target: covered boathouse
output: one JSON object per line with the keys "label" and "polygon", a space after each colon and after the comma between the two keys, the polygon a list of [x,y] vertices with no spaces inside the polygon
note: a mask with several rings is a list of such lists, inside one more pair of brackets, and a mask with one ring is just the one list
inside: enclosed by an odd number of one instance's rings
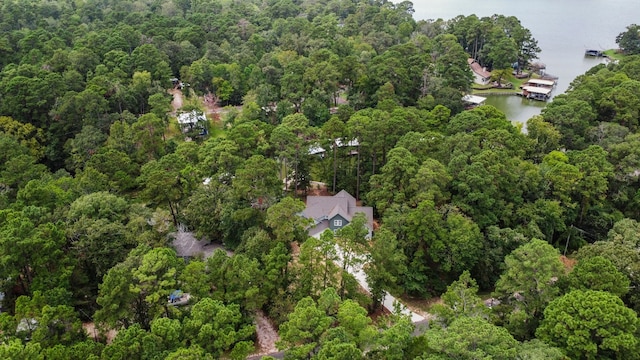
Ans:
{"label": "covered boathouse", "polygon": [[540,101],[546,101],[550,99],[552,90],[551,88],[532,86],[523,86],[521,95],[529,99],[532,99]]}
{"label": "covered boathouse", "polygon": [[526,86],[533,87],[539,87],[552,89],[556,84],[556,81],[552,80],[542,79],[529,79],[526,83],[521,86],[521,88],[528,87]]}

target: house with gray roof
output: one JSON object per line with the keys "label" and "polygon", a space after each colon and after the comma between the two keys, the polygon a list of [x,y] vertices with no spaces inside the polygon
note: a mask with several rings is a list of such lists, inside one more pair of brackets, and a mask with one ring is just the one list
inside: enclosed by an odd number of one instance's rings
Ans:
{"label": "house with gray roof", "polygon": [[[173,238],[172,244],[177,256],[182,258],[187,261],[193,258],[202,256],[206,259],[212,255],[215,250],[220,249],[224,249],[222,245],[213,243],[209,240],[203,239],[198,240],[192,232],[188,231],[184,225],[180,224],[176,232],[171,234],[170,234]],[[233,255],[230,251],[226,251],[229,256]]]}
{"label": "house with gray roof", "polygon": [[308,234],[315,237],[319,236],[324,230],[328,229],[335,231],[349,224],[356,213],[364,213],[367,220],[366,225],[369,230],[369,238],[372,234],[373,228],[373,207],[368,207],[358,206],[355,198],[344,190],[333,196],[308,196],[306,207],[302,214],[303,216],[314,220],[314,224],[308,230]]}

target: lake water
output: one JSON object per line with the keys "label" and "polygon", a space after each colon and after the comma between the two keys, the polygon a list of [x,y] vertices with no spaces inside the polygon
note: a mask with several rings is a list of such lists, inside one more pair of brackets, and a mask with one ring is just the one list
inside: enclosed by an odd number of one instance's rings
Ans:
{"label": "lake water", "polygon": [[[460,15],[467,15],[475,14],[479,17],[490,16],[494,14],[517,17],[525,28],[529,28],[541,49],[539,58],[547,67],[546,72],[559,77],[558,84],[554,91],[554,95],[564,92],[575,78],[603,60],[583,57],[586,48],[602,50],[616,48],[615,37],[633,23],[640,23],[640,0],[542,0],[528,1],[506,0],[413,0],[415,12],[413,17],[417,20],[438,19],[450,19]],[[486,102],[505,112],[510,120],[517,122],[526,122],[530,117],[540,113],[545,103],[527,100],[516,96],[492,96]]]}

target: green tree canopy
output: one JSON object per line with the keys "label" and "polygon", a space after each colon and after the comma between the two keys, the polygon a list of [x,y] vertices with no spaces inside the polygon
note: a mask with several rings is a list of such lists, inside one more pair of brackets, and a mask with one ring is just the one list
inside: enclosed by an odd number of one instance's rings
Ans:
{"label": "green tree canopy", "polygon": [[630,54],[640,54],[640,26],[636,24],[632,24],[626,27],[626,31],[620,33],[616,38],[616,42],[625,53]]}
{"label": "green tree canopy", "polygon": [[420,359],[431,360],[450,359],[454,358],[465,359],[515,359],[518,352],[518,343],[505,328],[494,325],[479,317],[460,317],[452,322],[449,326],[443,329],[434,328],[427,331],[419,340],[425,341],[427,350],[421,355]]}
{"label": "green tree canopy", "polygon": [[496,284],[495,294],[506,306],[498,310],[507,328],[516,336],[527,339],[532,337],[542,317],[542,313],[548,303],[557,297],[560,292],[557,282],[564,274],[564,267],[560,260],[560,255],[558,250],[542,240],[535,239],[519,247],[505,258],[506,269]]}
{"label": "green tree canopy", "polygon": [[624,296],[629,290],[630,281],[625,275],[618,271],[611,261],[601,256],[594,256],[579,261],[568,276],[569,287],[573,290],[596,290],[608,292],[618,296]]}
{"label": "green tree canopy", "polygon": [[625,307],[621,300],[616,296],[605,291],[581,290],[574,290],[550,303],[544,312],[544,319],[536,332],[537,337],[551,345],[561,348],[571,359],[617,358],[621,357],[631,359],[637,358],[637,352],[638,340],[636,336],[638,320],[635,312]]}
{"label": "green tree canopy", "polygon": [[478,295],[478,286],[476,282],[470,275],[469,271],[465,271],[460,275],[459,279],[448,286],[447,291],[441,296],[442,304],[435,304],[431,312],[436,314],[445,325],[449,325],[458,318],[463,316],[472,317],[488,318],[489,309],[485,305],[481,298]]}
{"label": "green tree canopy", "polygon": [[234,349],[234,347],[245,348],[242,344],[245,342],[250,342],[255,333],[255,326],[248,324],[241,314],[239,305],[235,304],[226,305],[219,301],[208,298],[204,298],[194,305],[190,315],[184,322],[184,332],[185,336],[190,342],[199,346],[215,357],[219,357],[224,352]]}

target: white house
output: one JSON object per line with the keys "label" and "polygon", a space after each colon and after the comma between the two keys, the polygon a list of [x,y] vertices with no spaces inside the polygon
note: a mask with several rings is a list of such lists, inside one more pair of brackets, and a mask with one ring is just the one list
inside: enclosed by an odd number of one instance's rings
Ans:
{"label": "white house", "polygon": [[207,131],[207,119],[204,113],[194,110],[190,112],[182,113],[177,116],[177,120],[183,132],[188,132],[196,129],[201,131],[201,135],[206,135]]}

